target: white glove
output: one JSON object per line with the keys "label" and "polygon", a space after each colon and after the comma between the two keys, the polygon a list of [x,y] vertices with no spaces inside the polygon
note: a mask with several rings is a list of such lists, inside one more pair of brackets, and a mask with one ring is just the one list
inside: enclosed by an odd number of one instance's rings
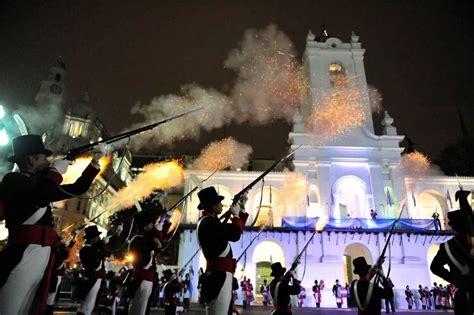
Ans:
{"label": "white glove", "polygon": [[93,159],[97,161],[101,160],[99,159],[101,158],[107,154],[108,148],[107,144],[103,143],[100,143],[95,146],[94,146],[92,151],[94,154],[94,155]]}
{"label": "white glove", "polygon": [[159,223],[155,225],[155,229],[159,231],[162,231],[163,229],[164,222],[159,222]]}
{"label": "white glove", "polygon": [[240,198],[239,200],[239,204],[241,208],[241,209],[245,209],[245,206],[248,200],[248,193],[246,192],[244,192]]}
{"label": "white glove", "polygon": [[233,205],[230,207],[230,211],[234,216],[238,216],[240,211],[240,206],[238,205]]}
{"label": "white glove", "polygon": [[118,235],[120,235],[122,233],[123,229],[123,225],[122,223],[118,225],[116,229],[117,236]]}
{"label": "white glove", "polygon": [[104,244],[108,244],[110,240],[111,237],[109,236],[105,236],[107,237],[104,237],[102,241],[103,241]]}
{"label": "white glove", "polygon": [[57,170],[57,172],[61,174],[65,174],[66,173],[70,162],[66,160],[59,159],[52,161],[51,167]]}

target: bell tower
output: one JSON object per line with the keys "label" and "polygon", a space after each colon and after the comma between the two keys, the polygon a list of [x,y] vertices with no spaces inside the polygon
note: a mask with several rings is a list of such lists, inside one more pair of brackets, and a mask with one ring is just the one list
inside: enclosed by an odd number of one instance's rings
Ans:
{"label": "bell tower", "polygon": [[66,68],[63,61],[60,57],[52,66],[50,69],[50,73],[48,79],[41,81],[40,87],[35,97],[35,102],[37,106],[61,106],[64,104],[66,96],[66,90],[64,82],[65,77],[66,73]]}
{"label": "bell tower", "polygon": [[320,37],[316,38],[316,36],[310,31],[307,36],[306,47],[303,59],[304,68],[305,72],[308,77],[311,90],[311,94],[303,109],[303,121],[305,119],[322,95],[341,85],[358,91],[366,119],[364,126],[370,133],[374,134],[374,128],[364,66],[364,57],[365,49],[361,48],[361,44],[359,41],[359,36],[352,32],[350,43],[343,43],[339,38],[329,36],[325,29],[323,30]]}

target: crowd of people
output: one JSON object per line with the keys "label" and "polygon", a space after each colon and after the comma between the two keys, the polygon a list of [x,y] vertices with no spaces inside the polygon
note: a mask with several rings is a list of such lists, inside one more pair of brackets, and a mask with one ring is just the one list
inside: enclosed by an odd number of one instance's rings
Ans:
{"label": "crowd of people", "polygon": [[[73,184],[61,185],[63,175],[70,162],[56,159],[52,164],[47,158],[53,153],[44,147],[41,135],[25,135],[12,140],[14,154],[8,159],[19,167],[19,171],[6,174],[1,184],[0,219],[5,221],[9,234],[7,247],[1,252],[0,287],[0,314],[52,314],[61,280],[65,275],[65,260],[76,233],[70,240],[63,240],[55,230],[51,203],[79,196],[88,190],[100,170],[99,159],[108,152],[104,143],[94,147],[92,162]],[[86,226],[83,230],[85,243],[79,253],[83,271],[77,273],[74,296],[79,304],[76,314],[90,314],[98,307],[105,293],[109,308],[113,314],[117,304],[122,304],[129,314],[147,314],[154,301],[165,308],[165,315],[175,315],[189,307],[193,288],[190,275],[177,274],[169,269],[162,271],[161,281],[157,271],[156,256],[165,243],[170,225],[157,211],[147,209],[134,214],[135,234],[129,242],[129,251],[134,257],[130,266],[117,273],[107,273],[105,267],[106,258],[114,251],[108,245],[112,237],[119,236],[123,229],[118,225],[113,232],[102,238],[96,225]],[[240,287],[235,275],[236,263],[229,242],[236,242],[240,239],[249,215],[246,211],[247,193],[245,189],[235,197],[228,211],[223,214],[223,198],[213,186],[198,191],[199,204],[198,208],[202,213],[196,228],[198,242],[206,261],[206,270],[200,273],[198,286],[201,301],[210,315],[234,314],[235,291]],[[461,209],[448,212],[449,224],[456,233],[454,237],[441,245],[430,267],[432,272],[453,285],[447,288],[437,285],[429,291],[419,286],[421,305],[427,308],[448,308],[454,303],[455,314],[473,314],[472,241],[474,217],[467,196],[471,193],[461,190],[456,193]],[[353,260],[354,272],[360,278],[342,286],[337,279],[332,289],[338,309],[342,307],[346,298],[348,307],[357,307],[359,314],[380,314],[383,299],[393,306],[393,285],[382,269],[384,258],[383,253],[372,267],[363,255]],[[291,300],[296,298],[298,306],[305,307],[306,291],[294,274],[299,262],[300,252],[288,271],[279,261],[271,264],[271,283],[262,285],[260,291],[265,298],[265,303],[273,305],[273,315],[291,314]],[[240,284],[244,306],[250,306],[254,299],[252,282],[244,277]],[[313,290],[316,306],[320,306],[324,282],[314,282]],[[406,292],[407,305],[413,307],[415,294],[407,285]]]}
{"label": "crowd of people", "polygon": [[445,285],[439,284],[439,285],[435,282],[431,288],[429,288],[426,286],[419,285],[417,290],[409,289],[411,288],[407,285],[405,289],[405,300],[407,301],[407,305],[408,309],[424,309],[428,310],[435,309],[451,309],[453,306],[454,295],[456,288],[451,284]]}

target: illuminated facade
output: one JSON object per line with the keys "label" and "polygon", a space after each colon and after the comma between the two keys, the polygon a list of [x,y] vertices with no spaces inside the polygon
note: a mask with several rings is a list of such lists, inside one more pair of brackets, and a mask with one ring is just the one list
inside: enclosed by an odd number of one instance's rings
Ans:
{"label": "illuminated facade", "polygon": [[[50,68],[50,73],[47,79],[42,81],[35,97],[36,106],[43,108],[53,108],[61,112],[59,120],[49,129],[43,135],[46,146],[54,152],[65,153],[70,149],[97,141],[108,136],[105,128],[92,109],[90,99],[87,94],[70,106],[66,106],[66,86],[64,80],[66,76],[66,68],[63,61],[59,60]],[[105,210],[109,200],[116,194],[119,189],[132,180],[130,171],[131,155],[128,150],[121,150],[114,153],[107,169],[99,176],[95,180],[89,191],[79,198],[73,198],[53,204],[53,212],[55,220],[56,230],[61,231],[74,223],[79,226],[85,223],[84,219],[93,217]],[[78,160],[68,168],[68,173],[64,175],[64,184],[68,179],[71,183],[81,174],[81,162]],[[106,213],[94,222],[104,231],[108,223],[108,217],[113,213]],[[0,240],[5,240],[8,234],[1,221],[0,226]],[[25,120],[24,125],[28,126],[30,122]],[[65,234],[70,233],[72,229],[67,229]],[[82,163],[84,168],[89,163]]]}
{"label": "illuminated facade", "polygon": [[[416,289],[419,284],[430,287],[434,281],[445,283],[430,273],[429,266],[440,243],[449,239],[449,233],[435,234],[432,213],[440,213],[441,227],[446,228],[446,212],[458,207],[453,195],[458,189],[458,179],[444,176],[413,178],[404,175],[400,167],[400,160],[403,149],[399,145],[405,136],[398,135],[392,119],[386,112],[382,121],[383,133],[375,136],[363,61],[365,49],[361,48],[358,35],[352,34],[350,42],[346,43],[335,37],[317,39],[310,33],[307,38],[303,64],[311,86],[310,96],[296,120],[288,138],[292,148],[303,145],[295,154],[293,163],[296,172],[304,174],[310,185],[307,194],[307,200],[294,209],[280,209],[278,203],[280,190],[288,173],[272,172],[265,179],[265,187],[257,186],[250,191],[247,206],[250,216],[247,229],[240,241],[231,245],[235,256],[239,257],[248,244],[258,234],[258,226],[263,222],[270,222],[271,227],[266,229],[251,246],[238,263],[237,279],[244,275],[251,279],[258,295],[259,285],[268,274],[270,263],[279,261],[287,268],[312,234],[314,224],[320,217],[327,216],[331,220],[324,231],[316,234],[303,257],[297,271],[298,277],[304,277],[302,284],[306,289],[307,295],[305,305],[314,306],[311,288],[315,280],[325,280],[326,287],[323,293],[322,306],[335,307],[336,302],[331,290],[336,279],[349,283],[354,277],[351,260],[363,254],[371,265],[376,262],[386,241],[386,231],[398,215],[403,203],[407,207],[402,216],[403,230],[398,230],[391,241],[391,277],[395,285],[397,308],[407,308],[403,291],[406,285]],[[303,123],[320,94],[333,88],[338,84],[352,85],[361,91],[366,121],[362,126],[352,130],[342,137],[316,145]],[[213,176],[205,185],[216,185],[221,195],[225,196],[224,205],[229,206],[233,195],[258,176],[260,172],[222,171]],[[194,227],[199,218],[197,194],[185,206],[185,221],[187,225],[182,234],[179,258],[180,266],[186,263],[199,248]],[[199,267],[205,268],[205,261],[201,253],[191,264],[196,275]],[[465,190],[474,189],[474,178],[461,178]],[[378,213],[377,221],[370,218],[370,209],[376,209]],[[192,182],[187,181],[184,188],[185,193],[194,188]],[[195,173],[201,178],[205,178],[208,173]],[[448,191],[452,199],[452,207],[447,198]],[[249,227],[255,221],[255,228]]]}

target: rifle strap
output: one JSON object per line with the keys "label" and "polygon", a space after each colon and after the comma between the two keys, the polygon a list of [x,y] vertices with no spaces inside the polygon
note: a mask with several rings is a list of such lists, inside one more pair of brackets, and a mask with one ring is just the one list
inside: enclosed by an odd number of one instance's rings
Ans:
{"label": "rifle strap", "polygon": [[374,283],[373,282],[369,282],[366,299],[365,298],[364,304],[361,303],[358,290],[358,284],[359,280],[356,280],[354,283],[354,292],[356,300],[357,305],[360,311],[366,311],[368,306],[370,302],[371,297],[373,292]]}

